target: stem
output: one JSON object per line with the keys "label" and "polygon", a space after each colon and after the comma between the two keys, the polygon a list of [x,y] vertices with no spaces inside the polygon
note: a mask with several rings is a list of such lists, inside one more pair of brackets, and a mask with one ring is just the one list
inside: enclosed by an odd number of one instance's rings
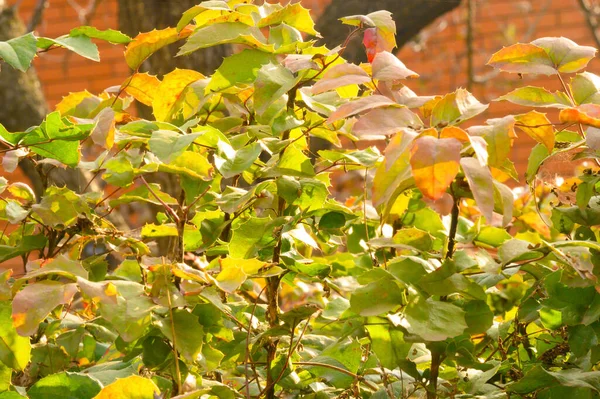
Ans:
{"label": "stem", "polygon": [[427,399],[437,399],[437,385],[439,373],[439,369],[441,364],[441,354],[437,351],[432,351],[431,356],[432,360],[431,361],[430,376],[429,383],[427,391]]}
{"label": "stem", "polygon": [[175,393],[177,395],[181,392],[182,388],[181,375],[179,364],[179,358],[178,353],[176,347],[177,346],[176,339],[176,333],[174,323],[174,317],[172,305],[170,289],[167,281],[166,280],[166,274],[164,274],[164,277],[167,290],[167,299],[169,307],[170,323],[172,338],[173,351],[175,363],[176,379],[176,387],[177,389]]}
{"label": "stem", "polygon": [[446,260],[452,258],[455,248],[456,243],[455,238],[457,231],[458,222],[459,214],[459,204],[460,198],[453,197],[453,206],[451,212],[451,222],[448,240],[448,244],[446,256]]}

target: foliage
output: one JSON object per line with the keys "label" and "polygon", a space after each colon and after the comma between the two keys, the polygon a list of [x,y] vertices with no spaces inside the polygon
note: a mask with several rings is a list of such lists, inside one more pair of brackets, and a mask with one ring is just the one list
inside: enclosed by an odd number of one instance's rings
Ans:
{"label": "foliage", "polygon": [[[353,29],[348,38],[363,33],[371,63],[354,66],[343,61],[344,45],[330,50],[302,37],[316,34],[309,12],[298,4],[284,6],[231,0],[202,2],[185,13],[177,27],[143,33],[131,40],[118,32],[83,27],[55,40],[29,35],[0,44],[0,56],[15,68],[26,69],[37,52],[60,46],[96,59],[92,38],[127,44],[125,59],[134,71],[116,93],[70,93],[40,125],[19,133],[1,129],[5,169],[26,156],[37,164],[47,188],[39,199],[28,185],[0,178],[0,217],[11,226],[0,237],[0,261],[21,257],[26,265],[25,275],[0,274],[0,398],[48,398],[353,397],[597,397],[600,390],[600,296],[597,281],[599,273],[600,176],[590,167],[577,178],[552,188],[537,185],[538,170],[559,153],[597,161],[600,144],[600,77],[582,70],[597,52],[562,38],[547,38],[503,48],[488,63],[503,71],[522,74],[544,74],[563,83],[561,92],[526,85],[498,99],[526,106],[558,109],[557,124],[537,110],[469,124],[488,107],[463,88],[441,96],[418,96],[403,83],[418,75],[393,56],[395,23],[385,11],[342,19]],[[159,48],[182,41],[180,55],[228,42],[240,46],[240,51],[225,60],[210,78],[189,70],[175,70],[159,78],[137,70]],[[511,190],[506,181],[517,176],[509,156],[519,130],[536,140],[526,172],[531,191]],[[46,165],[82,170],[103,183],[103,193],[83,187],[80,193],[53,184]],[[125,206],[143,206],[158,210],[140,229],[123,229],[110,218]],[[353,173],[358,189],[342,201],[333,196],[340,173]],[[151,107],[155,120],[142,120],[127,110],[133,100]],[[151,179],[162,173],[179,182],[173,192]],[[336,148],[309,153],[311,140],[327,140]],[[385,150],[357,145],[360,140],[383,139]],[[450,214],[442,216],[433,209],[446,201]]]}

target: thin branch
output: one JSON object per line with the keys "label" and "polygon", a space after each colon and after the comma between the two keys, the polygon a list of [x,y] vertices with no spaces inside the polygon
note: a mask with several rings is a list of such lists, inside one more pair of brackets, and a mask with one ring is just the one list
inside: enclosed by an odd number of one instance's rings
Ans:
{"label": "thin branch", "polygon": [[48,6],[48,0],[38,0],[38,1],[34,10],[31,18],[27,27],[27,32],[31,32],[41,23],[44,11]]}
{"label": "thin branch", "polygon": [[598,17],[593,11],[587,0],[578,0],[580,7],[584,14],[586,22],[589,28],[593,38],[596,44],[596,47],[600,48],[600,36],[598,32]]}
{"label": "thin branch", "polygon": [[156,194],[152,188],[144,178],[145,177],[141,176],[139,177],[143,184],[147,187],[149,191],[161,204],[165,210],[173,219],[176,223],[180,223],[180,219],[179,217],[173,209],[167,204]]}

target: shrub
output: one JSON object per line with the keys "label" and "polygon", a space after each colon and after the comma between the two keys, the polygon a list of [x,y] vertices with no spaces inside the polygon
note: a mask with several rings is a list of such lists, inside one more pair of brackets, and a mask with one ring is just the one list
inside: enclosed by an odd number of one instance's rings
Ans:
{"label": "shrub", "polygon": [[[0,262],[20,256],[27,267],[22,277],[4,271],[0,278],[1,398],[28,398],[283,397],[519,397],[598,396],[600,348],[599,246],[596,241],[600,215],[597,169],[587,168],[568,188],[535,185],[540,165],[563,153],[598,161],[600,126],[600,77],[587,72],[577,73],[567,85],[564,77],[581,71],[597,51],[563,38],[545,38],[504,48],[492,56],[489,65],[510,73],[546,75],[563,83],[562,92],[526,86],[498,98],[525,106],[558,108],[559,123],[534,110],[463,127],[488,108],[463,88],[441,96],[418,96],[403,83],[418,75],[393,56],[395,25],[387,11],[341,19],[353,28],[347,39],[362,33],[370,64],[355,65],[343,61],[344,45],[330,50],[302,37],[316,34],[308,11],[299,5],[256,5],[238,1],[210,1],[189,9],[176,27],[142,33],[132,40],[118,32],[82,27],[59,39],[36,38],[31,34],[3,44],[0,54],[8,64],[25,70],[37,52],[63,46],[87,56],[96,54],[92,38],[127,44],[125,59],[134,72],[116,92],[68,94],[40,125],[19,133],[0,129],[6,169],[25,156],[35,162],[46,189],[39,199],[28,185],[0,178],[0,217],[16,228],[0,237]],[[224,43],[239,44],[240,51],[226,59],[211,77],[179,68],[159,78],[139,71],[145,59],[159,48],[183,40],[180,55]],[[531,190],[516,196],[506,183],[517,176],[509,155],[518,130],[536,139],[526,174]],[[54,183],[52,168],[68,168],[89,177],[78,192]],[[123,208],[154,210],[137,231],[115,216]],[[341,172],[354,175],[355,191],[342,201],[331,195]],[[128,110],[133,100],[152,108],[153,120],[140,119]],[[386,146],[382,156],[377,147],[359,148],[358,140],[381,138]],[[334,148],[310,153],[313,140],[326,140]],[[435,211],[446,202],[448,216]],[[157,183],[157,175],[176,186]]]}

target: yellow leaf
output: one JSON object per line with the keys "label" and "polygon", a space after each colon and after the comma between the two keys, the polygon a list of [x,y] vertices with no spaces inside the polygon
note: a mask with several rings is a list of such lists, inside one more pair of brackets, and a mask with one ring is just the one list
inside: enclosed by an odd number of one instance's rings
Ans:
{"label": "yellow leaf", "polygon": [[154,98],[152,102],[153,113],[158,121],[169,121],[180,107],[183,92],[190,84],[205,77],[201,73],[193,70],[181,69],[176,69],[164,76],[163,80],[157,87]]}
{"label": "yellow leaf", "polygon": [[261,19],[258,23],[258,27],[265,27],[281,23],[284,23],[293,27],[302,32],[304,32],[314,36],[319,36],[318,32],[314,28],[314,23],[310,15],[309,10],[305,8],[299,3],[294,3],[272,13]]}
{"label": "yellow leaf", "polygon": [[546,116],[545,114],[535,111],[531,111],[521,115],[515,116],[516,123],[515,126],[538,142],[544,145],[551,153],[554,147],[555,139],[554,129],[553,126]]}
{"label": "yellow leaf", "polygon": [[159,389],[152,380],[135,375],[133,375],[125,378],[119,379],[103,388],[94,399],[152,399],[158,396],[161,393]]}
{"label": "yellow leaf", "polygon": [[138,34],[129,44],[125,51],[125,59],[129,67],[134,70],[137,70],[142,63],[151,55],[155,52],[164,47],[190,35],[192,30],[186,28],[179,33],[176,28],[167,28],[160,30],[155,30]]}
{"label": "yellow leaf", "polygon": [[[66,96],[56,105],[55,110],[59,112],[63,116],[69,116],[79,110],[78,108],[82,108],[81,105],[82,101],[88,98],[97,98],[97,103],[100,103],[100,99],[86,90],[78,92],[70,93]],[[91,111],[95,106],[88,110]],[[83,108],[81,111],[86,112]],[[85,116],[83,115],[75,115],[78,116]]]}
{"label": "yellow leaf", "polygon": [[445,138],[439,139],[429,136],[424,136],[415,140],[411,149],[410,163],[415,183],[424,196],[430,199],[435,200],[440,199],[455,177],[459,170],[460,153],[462,146],[460,142],[454,138]]}
{"label": "yellow leaf", "polygon": [[122,86],[122,89],[128,94],[132,96],[141,103],[146,105],[151,106],[156,92],[161,81],[156,76],[150,75],[147,73],[136,73],[129,78]]}

